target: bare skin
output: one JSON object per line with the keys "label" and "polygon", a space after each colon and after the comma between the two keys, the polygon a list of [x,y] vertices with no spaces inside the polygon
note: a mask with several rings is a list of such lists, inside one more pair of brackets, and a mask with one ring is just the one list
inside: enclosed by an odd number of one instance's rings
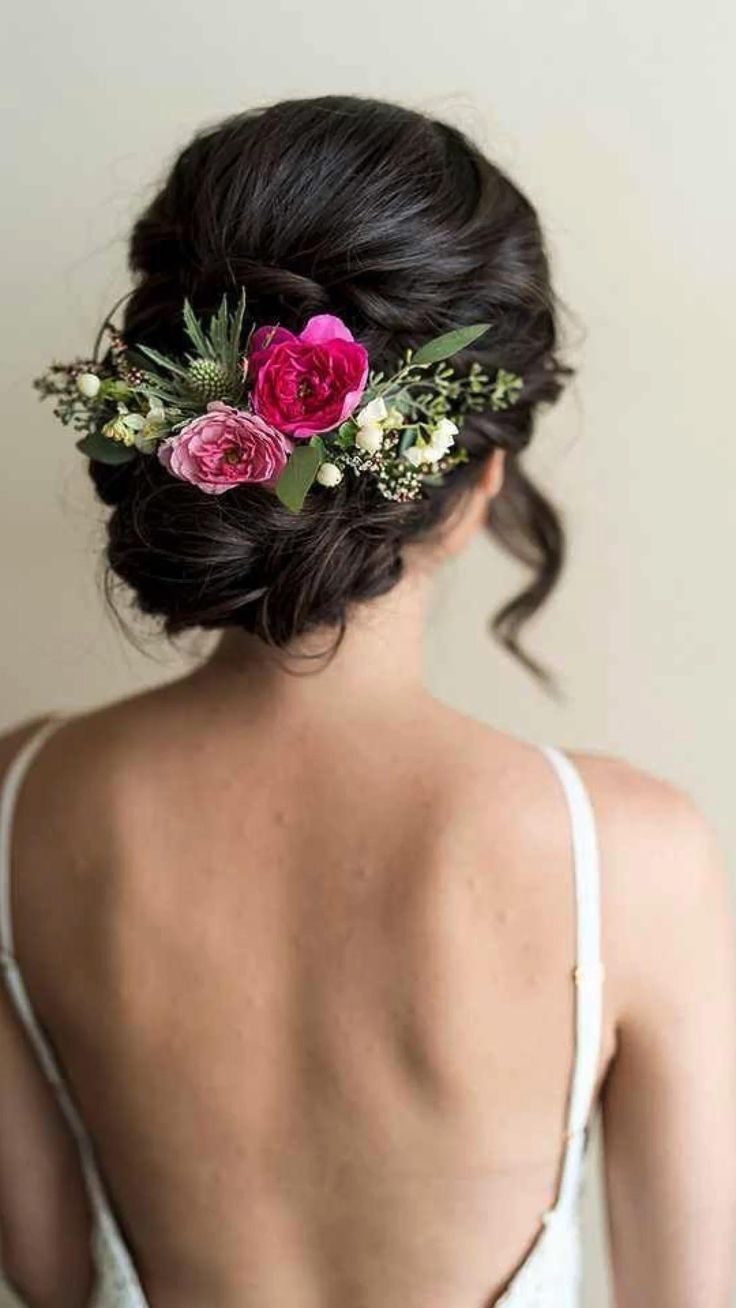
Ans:
{"label": "bare skin", "polygon": [[[228,635],[205,666],[165,687],[77,717],[50,738],[20,793],[13,839],[13,900],[18,954],[34,1005],[69,1073],[151,1308],[490,1308],[531,1245],[557,1186],[572,1049],[574,911],[567,812],[557,780],[539,750],[472,722],[429,697],[421,682],[421,631],[430,555],[423,556],[396,590],[357,614],[333,663],[314,674],[294,676],[245,636]],[[736,1181],[735,1007],[731,919],[723,870],[705,821],[680,792],[615,760],[576,756],[596,809],[603,855],[606,988],[600,1075],[617,1308],[729,1308]],[[85,1308],[90,1292],[89,1216],[74,1146],[0,987],[0,1229],[5,1267],[31,1308]],[[475,527],[500,472],[496,465],[441,550],[457,549]],[[28,723],[0,740],[0,776],[33,725]]]}

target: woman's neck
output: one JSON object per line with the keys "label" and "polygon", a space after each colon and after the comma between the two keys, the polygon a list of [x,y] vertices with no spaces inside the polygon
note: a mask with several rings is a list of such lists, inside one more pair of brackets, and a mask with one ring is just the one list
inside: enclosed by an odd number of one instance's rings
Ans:
{"label": "woman's neck", "polygon": [[233,628],[226,631],[207,660],[191,676],[199,685],[206,684],[214,695],[290,709],[298,712],[327,711],[333,718],[338,705],[349,711],[349,716],[367,711],[391,711],[392,705],[422,693],[423,653],[423,632],[427,603],[427,577],[414,570],[386,595],[359,605],[349,617],[345,634],[333,652],[339,633],[327,627],[304,637],[287,650],[273,649],[251,634]]}

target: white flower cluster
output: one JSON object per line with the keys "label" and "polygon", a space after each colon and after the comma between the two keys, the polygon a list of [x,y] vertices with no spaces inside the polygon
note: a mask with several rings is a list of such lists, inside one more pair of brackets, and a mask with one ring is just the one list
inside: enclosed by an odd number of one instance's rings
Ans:
{"label": "white flower cluster", "polygon": [[425,440],[422,436],[418,437],[414,444],[404,452],[404,457],[415,467],[427,465],[436,465],[441,459],[445,457],[454,443],[454,439],[459,430],[456,424],[450,419],[443,417],[430,429],[429,439]]}
{"label": "white flower cluster", "polygon": [[104,435],[127,446],[134,446],[146,453],[150,445],[160,435],[166,424],[166,416],[164,408],[160,405],[151,403],[146,414],[128,410],[124,403],[118,402],[118,415],[110,420],[101,428]]}
{"label": "white flower cluster", "polygon": [[[357,449],[369,456],[377,455],[383,447],[386,433],[401,428],[405,418],[397,408],[388,408],[383,397],[377,397],[364,406],[354,417],[357,428],[354,443]],[[444,416],[429,428],[428,436],[418,435],[413,444],[403,452],[403,458],[414,468],[435,468],[439,461],[447,455],[459,430],[456,423]],[[323,486],[332,488],[339,484],[343,476],[343,470],[335,463],[329,461],[321,464],[317,474],[317,481]]]}
{"label": "white flower cluster", "polygon": [[[161,432],[166,422],[166,414],[162,404],[149,401],[149,408],[145,414],[135,411],[130,411],[125,403],[118,401],[116,416],[108,420],[102,428],[102,432],[109,438],[129,447],[135,446],[145,452]],[[83,398],[91,400],[97,398],[102,382],[95,373],[85,371],[76,378],[76,386],[79,393]]]}

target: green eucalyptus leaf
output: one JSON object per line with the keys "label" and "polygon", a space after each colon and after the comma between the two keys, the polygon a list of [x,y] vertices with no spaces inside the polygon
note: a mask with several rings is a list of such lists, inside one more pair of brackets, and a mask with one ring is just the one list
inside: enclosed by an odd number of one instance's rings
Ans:
{"label": "green eucalyptus leaf", "polygon": [[440,362],[466,348],[490,329],[490,323],[480,323],[452,330],[422,345],[413,355],[411,360],[412,364],[429,365]]}
{"label": "green eucalyptus leaf", "polygon": [[323,446],[310,443],[295,447],[276,484],[276,495],[283,505],[293,513],[298,513],[301,509],[307,494],[314,482],[320,465],[323,461]]}
{"label": "green eucalyptus leaf", "polygon": [[132,461],[136,456],[137,452],[134,447],[127,446],[104,435],[99,430],[86,435],[76,443],[76,447],[88,458],[112,465],[119,465]]}

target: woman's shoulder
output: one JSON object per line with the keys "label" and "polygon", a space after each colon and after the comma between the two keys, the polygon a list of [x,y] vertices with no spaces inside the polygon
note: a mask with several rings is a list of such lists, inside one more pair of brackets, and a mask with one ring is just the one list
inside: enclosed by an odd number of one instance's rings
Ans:
{"label": "woman's shoulder", "polygon": [[[634,1021],[648,1005],[656,1022],[666,1013],[676,1014],[688,995],[712,987],[714,975],[726,975],[733,952],[733,896],[718,836],[706,812],[686,788],[617,756],[562,748],[582,781],[593,808],[600,858],[603,950],[606,965],[608,1000],[613,1014]],[[542,783],[539,767],[549,765],[536,745],[495,734],[486,748],[507,760],[516,795],[535,795],[528,808],[529,828],[542,834],[536,848],[545,848],[549,832],[559,832],[559,787]]]}
{"label": "woman's shoulder", "polygon": [[40,714],[13,725],[0,732],[0,778],[7,772],[15,758],[31,738],[56,716],[52,711],[44,714]]}
{"label": "woman's shoulder", "polygon": [[166,686],[144,691],[87,708],[76,710],[53,708],[9,726],[0,733],[0,780],[6,774],[16,757],[37,734],[41,735],[47,726],[54,726],[48,748],[44,748],[42,766],[46,766],[46,755],[56,764],[63,759],[65,773],[84,765],[87,757],[94,766],[102,750],[108,758],[114,755],[115,746],[135,739],[142,723],[155,716],[156,705],[166,698]]}
{"label": "woman's shoulder", "polygon": [[[13,814],[14,825],[29,815],[27,825],[41,839],[44,830],[67,834],[75,843],[93,828],[87,817],[92,809],[98,816],[93,829],[101,828],[106,814],[111,820],[125,802],[126,786],[145,746],[137,738],[135,724],[142,716],[132,708],[134,701],[121,699],[102,706],[76,711],[54,708],[14,724],[0,733],[0,788],[4,787],[15,762],[25,756],[26,764],[21,771]],[[35,821],[37,813],[44,813],[44,822],[40,824]],[[39,748],[35,751],[32,744],[37,737]]]}
{"label": "woman's shoulder", "polygon": [[[591,749],[568,748],[564,743],[554,747],[572,763],[590,797],[597,823],[603,835],[618,841],[644,842],[655,839],[661,851],[663,838],[670,836],[673,844],[707,839],[710,828],[704,812],[692,796],[671,779],[639,767],[622,757]],[[554,742],[540,742],[502,731],[440,703],[437,717],[445,736],[479,773],[500,771],[517,784],[526,783],[531,797],[534,782],[550,781],[550,768],[543,747]],[[556,793],[553,782],[543,789]]]}
{"label": "woman's shoulder", "polygon": [[[642,768],[621,757],[593,750],[568,749],[563,745],[558,747],[574,766],[591,801],[600,846],[602,874],[612,906],[619,904],[629,917],[633,905],[640,904],[642,912],[655,914],[664,898],[671,903],[696,905],[706,891],[721,895],[724,881],[723,861],[713,825],[698,800],[671,779]],[[549,764],[539,744],[497,730],[457,713],[447,733],[454,735],[465,762],[464,772],[481,793],[491,777],[504,787],[510,801],[523,802],[528,822],[533,825],[536,816],[546,827],[555,811],[559,814],[559,789],[551,775]]]}
{"label": "woman's shoulder", "polygon": [[620,759],[595,753],[575,753],[571,756],[592,800],[601,854],[602,926],[609,996],[622,1028],[654,1030],[660,1021],[679,1021],[683,1006],[694,1001],[694,996],[720,986],[732,965],[727,961],[733,957],[733,915],[732,894],[717,834],[702,808],[685,789]]}
{"label": "woman's shoulder", "polygon": [[601,753],[571,751],[569,755],[581,778],[591,799],[601,843],[607,864],[633,885],[637,884],[645,894],[647,884],[655,889],[661,882],[674,889],[679,874],[691,883],[717,864],[717,842],[713,827],[704,810],[689,792],[668,778],[645,770],[622,758]]}
{"label": "woman's shoulder", "polygon": [[[630,860],[633,853],[651,865],[661,866],[664,854],[682,860],[712,848],[714,838],[711,825],[703,809],[690,793],[671,779],[640,767],[622,757],[594,750],[581,750],[560,744],[554,747],[572,763],[589,795],[601,841],[608,847],[609,857],[624,855]],[[540,783],[543,776],[549,778],[549,766],[541,743],[503,732],[460,714],[454,714],[461,749],[481,767],[500,769],[518,785],[523,781]],[[544,786],[546,792],[556,791],[553,785]]]}

